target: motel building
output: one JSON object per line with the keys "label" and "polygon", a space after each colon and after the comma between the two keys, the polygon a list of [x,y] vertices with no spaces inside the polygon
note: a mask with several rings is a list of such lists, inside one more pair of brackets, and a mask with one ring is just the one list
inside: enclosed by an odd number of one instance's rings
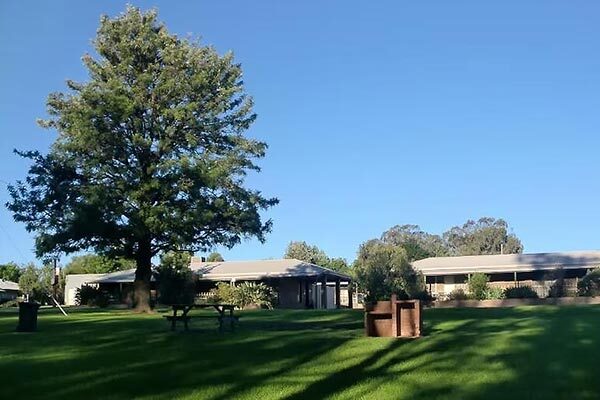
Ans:
{"label": "motel building", "polygon": [[552,285],[558,277],[563,276],[566,292],[570,295],[575,295],[578,281],[589,271],[600,266],[600,251],[581,251],[579,252],[487,255],[429,258],[413,262],[413,267],[424,275],[428,291],[434,296],[442,299],[455,289],[462,289],[467,291],[468,283],[471,275],[478,272],[486,274],[489,278],[489,286],[503,289],[516,286],[531,286],[540,297],[547,297]]}

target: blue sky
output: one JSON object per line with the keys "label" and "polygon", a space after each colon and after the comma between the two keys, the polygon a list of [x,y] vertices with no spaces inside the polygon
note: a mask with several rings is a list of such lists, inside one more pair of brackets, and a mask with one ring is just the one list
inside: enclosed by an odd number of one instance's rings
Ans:
{"label": "blue sky", "polygon": [[[429,2],[267,1],[130,2],[145,9],[155,7],[172,33],[198,35],[222,53],[231,49],[243,66],[247,91],[254,96],[259,119],[248,133],[269,143],[268,156],[260,162],[264,172],[250,177],[248,184],[280,198],[281,203],[266,214],[274,220],[274,228],[264,245],[252,240],[222,253],[228,259],[280,257],[290,240],[305,240],[321,247],[330,255],[353,259],[359,244],[395,224],[414,223],[435,234],[471,218],[490,216],[506,218],[529,252],[598,249],[600,186],[598,156],[600,140],[600,3],[591,1],[513,1],[495,2],[438,0]],[[12,148],[45,150],[55,135],[37,127],[34,120],[45,115],[45,99],[49,92],[65,89],[65,79],[85,80],[87,75],[79,58],[89,50],[101,14],[117,15],[126,3],[67,1],[40,2],[14,1],[0,4],[0,202],[7,202],[5,183],[24,177],[28,165],[12,154]],[[33,240],[4,207],[0,211],[0,261],[33,261]]]}

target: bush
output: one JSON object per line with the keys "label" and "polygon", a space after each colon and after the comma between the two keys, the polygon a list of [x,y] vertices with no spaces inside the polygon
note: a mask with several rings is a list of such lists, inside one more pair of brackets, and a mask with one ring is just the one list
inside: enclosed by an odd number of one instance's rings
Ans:
{"label": "bush", "polygon": [[447,295],[448,300],[465,300],[469,299],[467,294],[463,289],[458,288],[453,290]]}
{"label": "bush", "polygon": [[504,297],[507,298],[517,299],[524,298],[537,298],[539,297],[536,291],[530,286],[525,285],[525,286],[514,287],[508,288],[504,290]]}
{"label": "bush", "polygon": [[482,273],[473,273],[468,283],[469,292],[472,297],[477,300],[483,300],[488,298],[488,283],[489,279],[488,276]]}
{"label": "bush", "polygon": [[600,295],[600,268],[596,268],[585,275],[578,283],[577,287],[577,291],[579,296],[596,296]]}
{"label": "bush", "polygon": [[234,304],[241,308],[266,308],[270,309],[273,308],[275,297],[275,293],[273,289],[263,283],[243,282],[242,284],[236,287],[235,294],[236,300]]}
{"label": "bush", "polygon": [[87,285],[83,285],[81,288],[77,289],[75,299],[76,305],[95,306],[102,308],[108,307],[109,302],[109,297],[107,293],[97,288]]}
{"label": "bush", "polygon": [[210,291],[207,301],[210,303],[220,303],[235,304],[235,287],[228,283],[224,282],[219,282],[214,289]]}
{"label": "bush", "polygon": [[266,308],[271,309],[275,303],[276,297],[275,291],[269,286],[263,283],[243,282],[238,286],[234,286],[228,283],[220,282],[215,289],[211,290],[208,300],[210,302],[234,304],[237,308]]}
{"label": "bush", "polygon": [[485,300],[498,300],[504,298],[504,291],[502,288],[498,287],[488,287],[485,292]]}

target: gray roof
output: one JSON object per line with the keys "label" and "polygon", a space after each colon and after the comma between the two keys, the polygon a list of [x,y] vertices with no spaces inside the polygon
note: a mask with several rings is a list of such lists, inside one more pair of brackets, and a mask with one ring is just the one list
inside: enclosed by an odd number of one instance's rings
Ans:
{"label": "gray roof", "polygon": [[13,282],[11,281],[0,279],[0,291],[20,291],[18,283]]}
{"label": "gray roof", "polygon": [[[266,278],[299,277],[307,277],[316,278],[325,275],[332,279],[340,279],[346,281],[350,281],[351,277],[317,265],[294,259],[243,261],[203,262],[198,257],[193,257],[191,262],[190,267],[200,280],[225,281],[238,280],[260,280]],[[108,274],[106,274],[89,282],[91,283],[130,283],[134,281],[135,275],[135,269],[131,269]]]}
{"label": "gray roof", "polygon": [[65,287],[80,287],[85,284],[92,283],[96,280],[102,278],[107,274],[67,274],[66,277]]}
{"label": "gray roof", "polygon": [[200,279],[217,281],[238,280],[258,280],[266,278],[299,277],[309,277],[314,278],[325,275],[330,278],[350,281],[352,277],[317,265],[295,259],[258,260],[254,261],[235,261],[213,262],[202,262],[199,258],[193,257],[190,268],[198,275]]}
{"label": "gray roof", "polygon": [[591,268],[600,267],[600,251],[580,251],[576,252],[519,254],[442,257],[434,257],[413,262],[413,267],[426,275],[441,275],[464,274],[479,272],[490,273],[517,272],[526,272],[540,270],[549,270],[561,267],[565,269]]}
{"label": "gray roof", "polygon": [[[132,269],[124,270],[111,273],[105,274],[101,277],[92,281],[91,283],[130,283],[134,282],[135,276],[135,268]],[[155,281],[154,275],[151,276],[151,281]]]}

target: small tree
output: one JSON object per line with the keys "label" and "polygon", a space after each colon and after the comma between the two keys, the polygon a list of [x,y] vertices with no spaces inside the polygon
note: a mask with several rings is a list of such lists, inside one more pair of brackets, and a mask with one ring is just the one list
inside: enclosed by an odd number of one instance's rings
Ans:
{"label": "small tree", "polygon": [[359,288],[365,292],[366,301],[388,300],[393,292],[403,298],[424,298],[426,293],[424,282],[422,275],[415,271],[408,261],[406,251],[401,247],[384,243],[378,240],[371,240],[361,245],[357,259],[353,268]]}
{"label": "small tree", "polygon": [[224,260],[224,259],[220,253],[216,252],[213,252],[209,254],[207,258],[207,262],[223,262]]}
{"label": "small tree", "polygon": [[170,252],[161,256],[161,261],[158,269],[159,297],[159,302],[163,304],[188,304],[193,303],[195,296],[195,284],[192,271],[189,267],[191,258],[191,254],[186,252]]}
{"label": "small tree", "polygon": [[40,300],[41,290],[40,280],[39,279],[40,277],[38,269],[31,263],[26,265],[22,271],[21,275],[19,279],[19,287],[22,293],[29,296],[29,301]]}
{"label": "small tree", "polygon": [[468,283],[468,286],[470,294],[473,298],[478,300],[482,300],[486,299],[488,291],[488,284],[489,278],[486,274],[477,272],[477,273],[472,274],[470,279]]}

